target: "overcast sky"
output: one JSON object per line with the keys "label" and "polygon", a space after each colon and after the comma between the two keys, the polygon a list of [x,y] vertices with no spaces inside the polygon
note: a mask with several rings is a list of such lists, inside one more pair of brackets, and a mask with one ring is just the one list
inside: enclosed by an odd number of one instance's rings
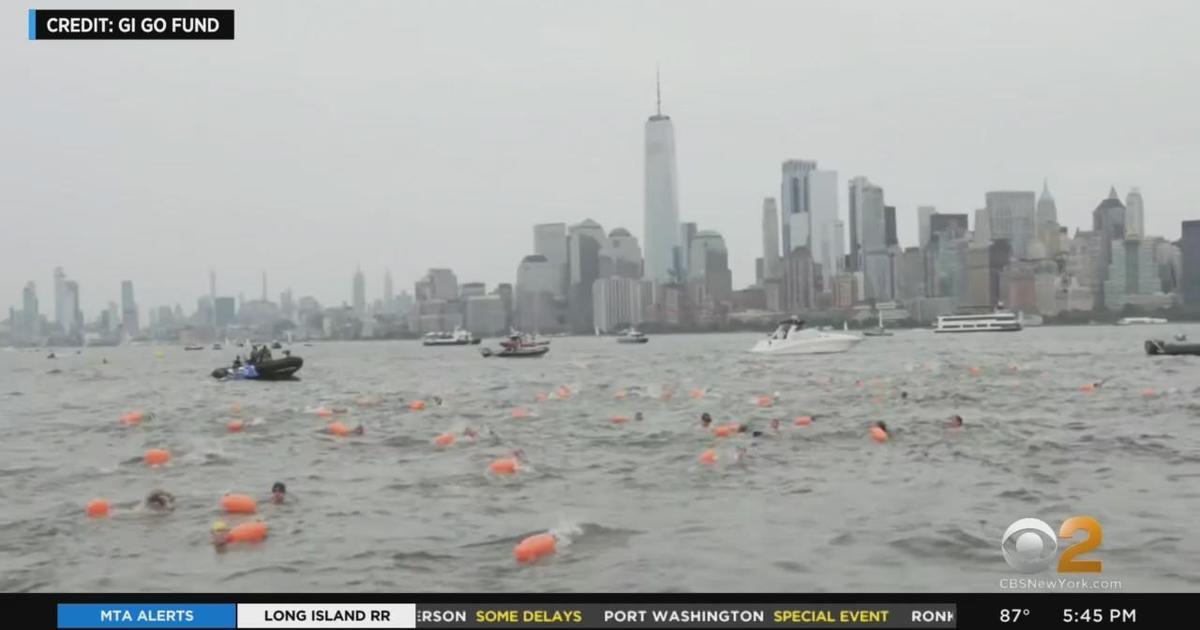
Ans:
{"label": "overcast sky", "polygon": [[[235,42],[60,42],[27,40],[27,3],[5,2],[0,58],[0,305],[19,304],[22,284],[37,281],[43,313],[52,313],[52,271],[59,264],[78,282],[89,321],[131,278],[141,307],[180,302],[189,313],[216,269],[220,294],[258,296],[260,271],[269,273],[271,300],[286,286],[327,303],[349,302],[355,265],[367,272],[368,300],[380,297],[385,266],[406,290],[428,267],[452,267],[463,281],[512,282],[519,259],[532,250],[532,224],[593,218],[608,229],[624,225],[642,240],[643,123],[654,107],[654,64],[662,67],[664,111],[675,121],[681,218],[725,234],[737,287],[753,282],[763,196],[778,196],[781,161],[802,157],[839,172],[840,213],[846,217],[846,180],[864,174],[884,188],[886,202],[898,207],[901,245],[916,244],[916,205],[933,204],[942,212],[969,212],[983,205],[985,190],[1038,189],[1047,176],[1064,224],[1090,227],[1090,212],[1113,184],[1123,198],[1131,185],[1144,191],[1147,232],[1177,239],[1183,219],[1200,218],[1200,120],[1197,113],[1200,7],[1193,2],[1068,1],[716,2],[589,1],[220,2],[214,8],[236,7]],[[117,2],[113,8],[199,7],[205,4]],[[96,7],[94,3],[57,2],[52,8]]]}

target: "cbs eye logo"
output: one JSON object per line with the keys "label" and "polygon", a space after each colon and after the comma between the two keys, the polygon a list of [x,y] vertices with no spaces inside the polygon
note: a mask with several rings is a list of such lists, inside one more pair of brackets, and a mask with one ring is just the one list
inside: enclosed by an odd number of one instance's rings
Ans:
{"label": "cbs eye logo", "polygon": [[1103,563],[1097,560],[1079,561],[1077,557],[1098,548],[1103,538],[1101,525],[1094,518],[1087,516],[1074,516],[1063,522],[1057,535],[1046,522],[1036,518],[1022,518],[1012,523],[1005,531],[1001,541],[1001,551],[1006,562],[1014,569],[1027,573],[1034,573],[1044,570],[1052,564],[1058,551],[1058,538],[1069,539],[1082,529],[1087,535],[1085,539],[1064,549],[1058,560],[1057,572],[1062,573],[1101,573]]}

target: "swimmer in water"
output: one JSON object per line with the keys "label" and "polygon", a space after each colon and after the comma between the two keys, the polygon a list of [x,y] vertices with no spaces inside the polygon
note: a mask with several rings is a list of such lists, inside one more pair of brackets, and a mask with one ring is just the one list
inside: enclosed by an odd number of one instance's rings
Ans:
{"label": "swimmer in water", "polygon": [[712,423],[712,417],[708,412],[704,412],[701,416],[701,427],[707,430],[711,427]]}
{"label": "swimmer in water", "polygon": [[286,496],[286,487],[284,483],[276,481],[272,486],[271,491],[271,502],[277,504],[281,504],[285,502]]}
{"label": "swimmer in water", "polygon": [[734,465],[744,465],[745,461],[747,457],[747,449],[743,446],[738,446],[735,452]]}
{"label": "swimmer in water", "polygon": [[635,421],[641,421],[644,419],[643,414],[641,411],[637,411],[636,413],[635,411],[635,418],[634,416]]}
{"label": "swimmer in water", "polygon": [[886,424],[884,421],[877,421],[874,426],[879,429],[888,437],[890,437],[890,434]]}
{"label": "swimmer in water", "polygon": [[156,489],[149,493],[144,502],[145,507],[153,511],[162,513],[174,511],[175,497],[170,493],[160,489]]}
{"label": "swimmer in water", "polygon": [[436,396],[431,396],[430,399],[432,403],[436,406],[440,406],[443,404],[443,400],[440,397]]}
{"label": "swimmer in water", "polygon": [[903,400],[907,400],[909,396],[907,391],[902,391],[901,394],[901,399]]}
{"label": "swimmer in water", "polygon": [[963,418],[959,415],[955,414],[950,420],[950,427],[956,429],[961,429],[963,426]]}
{"label": "swimmer in water", "polygon": [[211,528],[211,532],[212,542],[217,551],[224,551],[229,541],[229,527],[224,521],[215,521]]}
{"label": "swimmer in water", "polygon": [[474,442],[479,440],[479,433],[475,430],[467,426],[462,433],[464,437]]}
{"label": "swimmer in water", "polygon": [[752,436],[756,438],[759,437],[781,437],[781,421],[777,418],[773,418],[770,422],[768,431],[761,431],[757,430],[753,431]]}

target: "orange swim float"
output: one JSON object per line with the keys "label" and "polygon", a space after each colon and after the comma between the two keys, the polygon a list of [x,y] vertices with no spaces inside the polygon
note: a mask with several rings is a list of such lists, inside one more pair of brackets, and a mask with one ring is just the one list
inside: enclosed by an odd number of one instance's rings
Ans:
{"label": "orange swim float", "polygon": [[529,414],[528,410],[523,407],[515,407],[511,412],[511,417],[515,419],[519,419],[528,418],[530,414]]}
{"label": "orange swim float", "polygon": [[245,423],[241,420],[232,420],[227,425],[227,430],[232,433],[240,432],[245,428]]}
{"label": "orange swim float", "polygon": [[225,541],[229,543],[248,543],[261,542],[267,537],[268,531],[268,526],[266,522],[260,521],[255,521],[238,525],[231,529],[225,536]]}
{"label": "orange swim float", "polygon": [[409,410],[416,411],[423,410],[427,407],[425,401],[421,400],[415,400],[409,403]]}
{"label": "orange swim float", "polygon": [[351,434],[351,429],[346,425],[344,423],[335,421],[329,424],[327,428],[329,433],[336,436],[343,437]]}
{"label": "orange swim float", "polygon": [[333,411],[327,408],[323,408],[318,408],[315,412],[317,416],[322,417],[333,417]]}
{"label": "orange swim float", "polygon": [[969,368],[969,373],[972,375],[977,376],[981,374],[982,370],[983,369],[977,366],[973,366]]}
{"label": "orange swim float", "polygon": [[519,464],[517,460],[513,458],[504,458],[493,461],[489,466],[489,470],[493,473],[498,474],[515,474],[519,468]]}
{"label": "orange swim float", "polygon": [[145,416],[143,412],[138,411],[134,411],[121,415],[120,421],[123,426],[132,426],[140,424],[144,420]]}
{"label": "orange swim float", "polygon": [[810,426],[813,422],[812,416],[800,416],[794,419],[794,426]]}
{"label": "orange swim float", "polygon": [[150,449],[144,452],[144,461],[147,465],[154,466],[158,466],[166,464],[170,459],[170,453],[164,449]]}
{"label": "orange swim float", "polygon": [[715,450],[710,448],[703,451],[700,457],[700,463],[708,465],[715,464],[717,460],[717,456]]}
{"label": "orange swim float", "polygon": [[757,406],[762,407],[769,407],[773,405],[773,398],[769,396],[763,395],[758,397],[756,402]]}
{"label": "orange swim float", "polygon": [[614,395],[615,399],[620,400],[624,400],[627,398],[627,394],[626,390],[622,389],[616,391]]}
{"label": "orange swim float", "polygon": [[535,402],[544,402],[548,400],[549,396],[545,393],[538,392],[540,393],[535,394]]}
{"label": "orange swim float", "polygon": [[715,436],[720,437],[728,437],[737,434],[740,427],[735,423],[731,423],[729,424],[716,426],[712,431]]}
{"label": "orange swim float", "polygon": [[94,499],[86,505],[86,513],[89,518],[99,518],[108,517],[110,510],[110,505],[108,501],[103,499]]}
{"label": "orange swim float", "polygon": [[455,441],[455,437],[453,433],[444,433],[437,436],[434,440],[434,444],[439,447],[444,447],[452,445]]}
{"label": "orange swim float", "polygon": [[704,398],[705,394],[704,390],[700,389],[693,389],[690,393],[691,399],[700,399]]}
{"label": "orange swim float", "polygon": [[877,443],[883,443],[889,440],[888,433],[879,427],[873,425],[869,432],[870,438]]}
{"label": "orange swim float", "polygon": [[548,533],[544,533],[531,536],[524,539],[517,544],[513,551],[516,561],[520,563],[528,563],[556,552],[557,541],[555,535]]}
{"label": "orange swim float", "polygon": [[622,424],[628,422],[630,418],[623,416],[615,416],[609,419],[612,424]]}
{"label": "orange swim float", "polygon": [[1094,383],[1089,383],[1083,385],[1079,388],[1081,392],[1086,393],[1091,393],[1095,391],[1096,387]]}
{"label": "orange swim float", "polygon": [[228,513],[233,513],[248,514],[256,512],[256,503],[255,499],[249,496],[240,494],[228,494],[221,497],[220,502],[220,506],[222,510]]}

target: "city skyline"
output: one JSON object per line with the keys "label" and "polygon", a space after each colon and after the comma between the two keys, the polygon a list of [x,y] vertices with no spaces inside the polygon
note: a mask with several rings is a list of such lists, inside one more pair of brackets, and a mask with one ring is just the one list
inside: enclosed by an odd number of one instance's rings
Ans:
{"label": "city skyline", "polygon": [[[1177,98],[1180,87],[1168,77],[1194,74],[1196,61],[1170,53],[1171,43],[1186,44],[1186,30],[1159,5],[1132,7],[1114,3],[1098,11],[1028,3],[1026,10],[923,2],[931,11],[849,3],[832,7],[781,2],[763,15],[713,7],[694,8],[688,26],[666,18],[683,5],[619,7],[481,9],[497,18],[555,23],[570,39],[534,31],[535,40],[564,56],[545,56],[542,46],[516,46],[494,63],[478,55],[497,36],[478,26],[463,27],[480,42],[448,57],[440,69],[370,65],[358,76],[330,79],[329,49],[299,50],[291,64],[238,69],[234,58],[183,42],[149,61],[132,46],[113,45],[91,60],[66,47],[33,49],[23,41],[0,41],[0,73],[15,91],[31,96],[4,102],[3,135],[28,150],[4,152],[0,169],[0,206],[23,217],[20,230],[6,230],[0,241],[0,293],[16,304],[27,280],[38,282],[42,312],[52,306],[48,270],[61,265],[80,287],[81,308],[90,318],[119,295],[120,280],[135,279],[139,304],[191,304],[214,268],[231,294],[255,295],[264,269],[274,283],[334,304],[344,301],[347,268],[361,260],[375,295],[381,270],[390,267],[403,286],[431,266],[452,266],[466,279],[511,283],[516,252],[496,243],[524,243],[530,224],[593,218],[604,226],[642,226],[641,125],[651,108],[654,62],[661,59],[676,127],[680,217],[724,235],[736,288],[752,283],[761,241],[762,198],[779,196],[778,165],[788,158],[814,159],[839,173],[839,213],[848,220],[845,181],[862,174],[881,187],[897,213],[900,245],[916,245],[916,206],[974,215],[988,190],[1038,190],[1048,176],[1064,225],[1086,227],[1099,190],[1115,185],[1123,200],[1138,185],[1145,200],[1145,232],[1175,240],[1197,191],[1184,165],[1197,162],[1192,144],[1177,142],[1194,123]],[[273,10],[268,3],[239,9],[243,48],[270,47],[272,35],[262,25]],[[688,44],[702,33],[755,44],[726,62]],[[37,102],[59,102],[63,132],[50,139],[39,133]],[[449,23],[453,9],[389,7],[396,23],[427,16],[432,24]],[[439,44],[420,39],[390,43],[387,58],[442,52]],[[1002,26],[1023,29],[1024,43],[981,47],[982,34]],[[980,102],[974,95],[1007,82],[1038,98]],[[399,75],[425,89],[416,99],[364,77]],[[70,100],[57,98],[53,77],[83,66]],[[358,23],[338,45],[359,54],[373,25]],[[630,45],[603,58],[586,51],[620,31]],[[174,71],[201,53],[212,63],[181,79]],[[1155,43],[1113,50],[1103,44],[1106,35]],[[770,36],[787,23],[803,24],[803,41]],[[821,69],[802,62],[820,49],[840,51]],[[166,114],[204,118],[209,126],[177,127]],[[310,9],[301,7],[274,28],[294,29]],[[1138,99],[1091,99],[1112,89],[1138,94]],[[658,23],[653,32],[624,29],[634,19]],[[850,31],[864,36],[854,51],[838,45]],[[514,79],[540,69],[537,90]],[[271,248],[302,253],[321,251],[321,256],[276,256]],[[287,87],[298,83],[316,87],[297,98]],[[141,99],[116,98],[115,89],[143,94]],[[321,116],[326,100],[344,115]],[[952,64],[941,53],[958,50]]]}

